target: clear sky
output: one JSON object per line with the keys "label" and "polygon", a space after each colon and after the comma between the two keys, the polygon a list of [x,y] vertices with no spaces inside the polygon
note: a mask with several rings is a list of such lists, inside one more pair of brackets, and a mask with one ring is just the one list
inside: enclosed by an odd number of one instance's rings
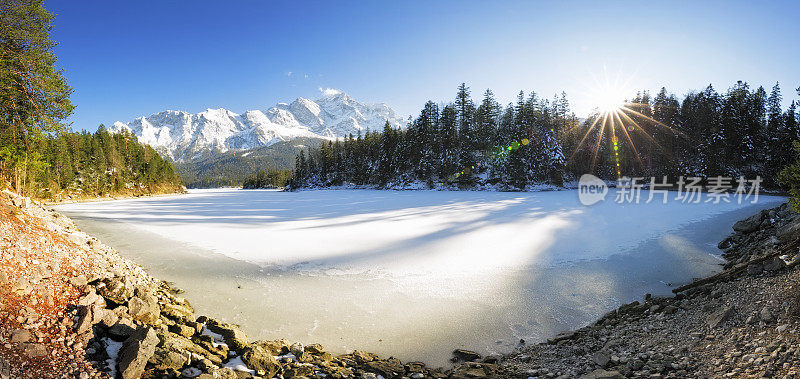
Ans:
{"label": "clear sky", "polygon": [[341,89],[360,101],[387,103],[402,115],[417,115],[425,101],[447,102],[454,98],[458,83],[467,82],[477,102],[485,88],[491,88],[503,104],[513,100],[519,90],[534,91],[547,98],[565,90],[577,114],[584,115],[599,102],[594,83],[606,76],[626,82],[626,93],[645,88],[654,92],[662,86],[679,95],[712,84],[721,92],[740,79],[769,89],[779,80],[786,103],[798,97],[795,90],[800,84],[800,2],[606,1],[542,1],[512,2],[490,1],[105,1],[50,0],[45,6],[56,15],[52,36],[57,42],[58,62],[75,91],[71,99],[77,108],[72,118],[73,128],[94,130],[98,124],[124,121],[168,109],[196,112],[221,106],[236,112],[268,108],[279,102],[289,102],[297,97],[318,98],[321,88]]}

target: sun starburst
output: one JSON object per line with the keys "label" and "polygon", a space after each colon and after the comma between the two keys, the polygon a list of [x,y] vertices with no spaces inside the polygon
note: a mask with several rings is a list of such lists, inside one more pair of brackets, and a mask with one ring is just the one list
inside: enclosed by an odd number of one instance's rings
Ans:
{"label": "sun starburst", "polygon": [[590,89],[588,94],[596,106],[592,121],[577,145],[574,152],[569,156],[571,161],[593,133],[597,136],[592,147],[592,157],[591,162],[592,168],[596,167],[598,155],[603,142],[609,143],[609,147],[613,149],[615,167],[615,171],[618,178],[622,176],[622,170],[620,150],[622,136],[637,165],[643,169],[644,165],[635,141],[638,137],[647,141],[661,151],[667,152],[652,135],[656,128],[662,128],[675,135],[684,136],[681,132],[636,109],[650,109],[650,104],[643,104],[626,100],[626,95],[633,92],[628,86],[632,77],[622,80],[621,74],[611,79],[604,67],[603,76],[600,80],[594,80],[594,85]]}

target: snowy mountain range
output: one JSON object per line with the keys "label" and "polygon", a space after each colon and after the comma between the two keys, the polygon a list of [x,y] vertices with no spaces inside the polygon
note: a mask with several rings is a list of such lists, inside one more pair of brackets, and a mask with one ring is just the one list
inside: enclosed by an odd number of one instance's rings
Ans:
{"label": "snowy mountain range", "polygon": [[188,161],[207,153],[246,150],[268,146],[281,141],[287,141],[300,137],[332,139],[383,129],[386,120],[394,127],[400,127],[403,121],[388,105],[381,103],[364,103],[356,101],[346,93],[329,89],[322,92],[323,96],[316,100],[298,98],[290,104],[280,103],[265,111],[253,110],[240,114],[224,109],[210,109],[197,114],[168,110],[145,117],[139,117],[128,123],[115,122],[110,129],[114,133],[125,129],[136,135],[141,142],[151,145],[161,154],[175,161]]}

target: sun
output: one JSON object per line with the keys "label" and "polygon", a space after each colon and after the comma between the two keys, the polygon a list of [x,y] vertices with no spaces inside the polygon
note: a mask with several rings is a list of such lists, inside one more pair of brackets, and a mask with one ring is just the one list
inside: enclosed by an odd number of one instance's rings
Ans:
{"label": "sun", "polygon": [[652,136],[654,129],[661,129],[673,134],[686,138],[684,134],[670,126],[663,123],[640,111],[644,107],[649,107],[649,104],[639,104],[625,99],[633,92],[628,86],[633,76],[624,81],[620,73],[614,78],[610,78],[604,66],[602,78],[594,78],[593,85],[589,86],[585,92],[586,98],[594,106],[594,111],[585,122],[567,131],[583,129],[577,135],[583,134],[580,140],[570,156],[569,161],[572,161],[583,146],[589,146],[592,151],[592,160],[591,167],[595,167],[601,147],[604,143],[612,149],[616,172],[618,178],[622,177],[623,163],[625,156],[620,154],[621,150],[627,151],[628,156],[634,160],[628,165],[637,165],[645,167],[636,145],[636,141],[646,140],[657,149],[663,150],[660,144]]}
{"label": "sun", "polygon": [[604,66],[601,76],[593,76],[592,79],[587,81],[586,95],[589,102],[594,107],[602,114],[609,114],[617,112],[627,105],[626,96],[630,95],[633,91],[629,87],[632,77],[625,78],[623,73],[619,72],[615,75],[610,75]]}
{"label": "sun", "polygon": [[616,112],[624,107],[626,102],[625,99],[624,94],[620,91],[612,89],[607,89],[598,94],[595,102],[599,111],[604,114]]}
{"label": "sun", "polygon": [[626,91],[622,86],[618,86],[608,83],[603,83],[606,84],[595,89],[593,96],[593,101],[596,105],[599,111],[604,114],[613,113],[618,111],[626,105]]}

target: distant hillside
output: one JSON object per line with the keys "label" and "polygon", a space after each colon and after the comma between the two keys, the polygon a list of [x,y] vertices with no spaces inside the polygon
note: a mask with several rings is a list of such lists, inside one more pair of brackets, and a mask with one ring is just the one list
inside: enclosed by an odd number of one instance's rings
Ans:
{"label": "distant hillside", "polygon": [[318,148],[324,139],[300,137],[289,141],[279,142],[269,146],[243,151],[230,151],[216,154],[208,152],[202,156],[186,162],[174,162],[177,171],[188,188],[206,188],[226,186],[241,186],[246,177],[259,169],[280,170],[294,169],[295,163],[295,158],[301,150]]}

